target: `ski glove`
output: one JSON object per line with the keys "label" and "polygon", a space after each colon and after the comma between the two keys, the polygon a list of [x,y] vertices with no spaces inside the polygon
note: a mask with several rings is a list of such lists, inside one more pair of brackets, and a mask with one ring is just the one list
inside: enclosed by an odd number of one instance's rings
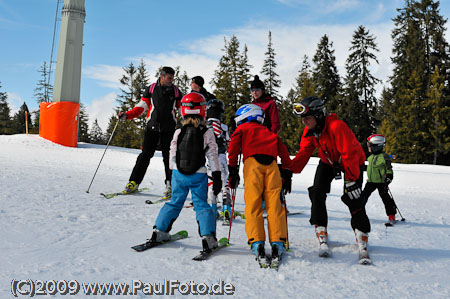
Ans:
{"label": "ski glove", "polygon": [[392,181],[393,179],[393,175],[391,174],[387,174],[386,177],[385,181],[388,186]]}
{"label": "ski glove", "polygon": [[222,187],[222,185],[221,172],[219,171],[214,171],[213,173],[212,171],[213,183],[213,192],[216,197],[221,191]]}
{"label": "ski glove", "polygon": [[240,179],[239,174],[239,170],[237,166],[229,166],[229,186],[231,189],[235,189],[239,184]]}
{"label": "ski glove", "polygon": [[287,169],[281,169],[282,185],[282,191],[285,196],[287,193],[291,193],[292,183],[292,171],[291,171]]}
{"label": "ski glove", "polygon": [[348,196],[351,200],[355,200],[360,198],[362,192],[361,188],[357,182],[352,182],[346,181],[345,184],[344,191]]}
{"label": "ski glove", "polygon": [[119,120],[125,120],[127,119],[127,115],[126,112],[120,112],[118,115]]}

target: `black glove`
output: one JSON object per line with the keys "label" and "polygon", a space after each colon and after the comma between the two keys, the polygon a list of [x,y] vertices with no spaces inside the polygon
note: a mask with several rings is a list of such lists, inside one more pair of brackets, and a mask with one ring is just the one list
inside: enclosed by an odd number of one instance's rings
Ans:
{"label": "black glove", "polygon": [[362,192],[361,188],[357,182],[352,182],[346,181],[345,184],[344,191],[348,196],[351,200],[355,200],[360,198]]}
{"label": "black glove", "polygon": [[221,172],[219,171],[214,171],[213,173],[212,171],[213,183],[213,192],[216,197],[221,191],[222,187],[222,185]]}
{"label": "black glove", "polygon": [[388,186],[392,181],[393,179],[393,174],[387,174],[386,177],[385,181]]}
{"label": "black glove", "polygon": [[229,186],[231,189],[235,189],[239,184],[240,179],[239,174],[239,170],[237,166],[229,166]]}
{"label": "black glove", "polygon": [[120,112],[118,115],[119,120],[125,120],[127,119],[127,115],[126,112]]}
{"label": "black glove", "polygon": [[283,192],[285,196],[287,193],[291,193],[292,183],[292,171],[291,171],[287,169],[281,169],[282,185],[282,192]]}

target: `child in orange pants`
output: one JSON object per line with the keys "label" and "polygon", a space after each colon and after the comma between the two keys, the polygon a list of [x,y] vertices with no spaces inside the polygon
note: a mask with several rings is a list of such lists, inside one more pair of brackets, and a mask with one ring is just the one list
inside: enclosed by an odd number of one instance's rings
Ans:
{"label": "child in orange pants", "polygon": [[[260,264],[266,259],[264,247],[265,235],[262,202],[264,198],[267,214],[269,239],[272,249],[272,258],[280,258],[285,250],[285,243],[287,239],[287,228],[285,211],[280,200],[280,194],[282,187],[282,179],[277,163],[277,157],[280,156],[283,164],[282,168],[289,167],[291,161],[287,149],[278,136],[263,126],[264,116],[263,110],[259,106],[252,104],[245,104],[237,110],[235,119],[237,128],[231,138],[229,145],[229,185],[233,190],[239,183],[239,171],[237,163],[239,154],[243,154],[245,190],[244,194],[245,206],[246,232],[248,237],[248,241]],[[290,177],[285,181],[286,185]]]}

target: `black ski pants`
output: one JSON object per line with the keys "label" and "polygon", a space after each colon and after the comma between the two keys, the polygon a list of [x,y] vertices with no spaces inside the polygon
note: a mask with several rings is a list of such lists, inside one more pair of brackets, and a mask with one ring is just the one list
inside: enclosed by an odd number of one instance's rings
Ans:
{"label": "black ski pants", "polygon": [[138,185],[142,182],[148,167],[150,163],[150,160],[154,155],[159,141],[161,148],[165,170],[165,181],[171,181],[171,171],[169,167],[169,158],[170,144],[173,137],[174,131],[165,132],[161,132],[152,130],[147,127],[144,136],[143,142],[142,151],[137,158],[136,163],[130,176],[129,181],[135,181]]}
{"label": "black ski pants", "polygon": [[363,191],[363,195],[366,201],[366,203],[372,193],[377,189],[385,207],[386,214],[387,216],[396,214],[396,205],[393,198],[391,196],[388,191],[388,185],[385,183],[379,183],[367,182],[365,186]]}
{"label": "black ski pants", "polygon": [[[310,225],[327,226],[328,222],[328,218],[326,206],[326,199],[331,187],[331,183],[334,178],[334,171],[332,166],[321,161],[320,161],[315,174],[313,186],[309,187],[308,191],[311,202],[311,212]],[[357,229],[365,233],[370,232],[370,222],[365,210],[365,200],[361,197],[355,200],[351,200],[345,193],[340,199],[348,206],[351,216],[351,225],[353,229]],[[356,181],[361,187],[362,185],[363,175],[362,166],[359,179]]]}

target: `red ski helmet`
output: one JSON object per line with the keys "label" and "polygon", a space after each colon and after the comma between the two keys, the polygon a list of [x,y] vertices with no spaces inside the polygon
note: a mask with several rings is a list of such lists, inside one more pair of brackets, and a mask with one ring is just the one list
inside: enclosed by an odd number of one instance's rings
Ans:
{"label": "red ski helmet", "polygon": [[206,114],[206,100],[202,94],[195,92],[191,92],[183,97],[181,101],[181,113],[184,119],[187,116],[192,116],[196,115],[205,118]]}

